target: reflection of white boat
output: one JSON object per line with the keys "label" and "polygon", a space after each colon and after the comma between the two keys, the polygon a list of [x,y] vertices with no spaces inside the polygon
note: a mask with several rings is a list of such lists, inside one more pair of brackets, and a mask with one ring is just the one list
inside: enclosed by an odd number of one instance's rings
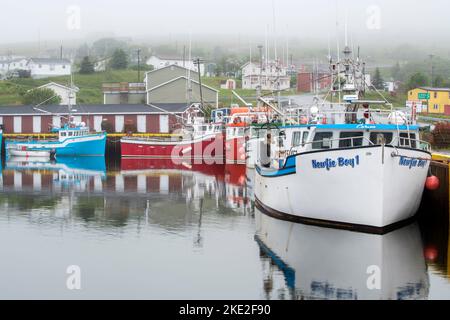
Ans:
{"label": "reflection of white boat", "polygon": [[272,218],[263,214],[257,209],[256,216],[258,234],[256,238],[262,250],[283,271],[289,291],[296,295],[291,298],[300,299],[361,299],[366,300],[389,299],[424,299],[428,297],[429,284],[420,232],[418,226],[413,224],[385,235],[367,234],[335,229],[324,228],[292,223]]}
{"label": "reflection of white boat", "polygon": [[51,156],[51,152],[48,150],[38,150],[32,149],[25,147],[19,147],[15,148],[8,148],[9,156],[17,157],[34,158],[44,158],[48,160]]}

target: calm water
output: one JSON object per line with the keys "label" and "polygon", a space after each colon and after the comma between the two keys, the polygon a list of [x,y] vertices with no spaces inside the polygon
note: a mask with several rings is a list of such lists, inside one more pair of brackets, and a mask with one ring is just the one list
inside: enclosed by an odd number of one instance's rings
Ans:
{"label": "calm water", "polygon": [[[106,166],[103,158],[67,159],[59,163],[29,162],[19,159],[5,163],[0,182],[0,298],[117,299],[350,299],[450,299],[450,285],[448,209],[428,207],[427,219],[384,236],[368,235],[343,231],[304,226],[276,220],[262,214],[252,207],[252,173],[238,167],[185,165],[174,166],[164,161],[126,161]],[[67,290],[67,266],[78,265],[81,271],[81,290]],[[369,266],[378,266],[381,271],[381,290],[371,290],[367,288]]]}

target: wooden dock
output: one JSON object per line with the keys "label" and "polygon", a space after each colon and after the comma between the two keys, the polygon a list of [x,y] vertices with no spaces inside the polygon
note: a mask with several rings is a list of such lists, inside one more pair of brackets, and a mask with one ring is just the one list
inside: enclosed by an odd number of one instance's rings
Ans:
{"label": "wooden dock", "polygon": [[450,155],[448,155],[437,153],[433,153],[432,158],[431,168],[430,169],[432,174],[438,177],[440,181],[440,186],[438,190],[430,192],[431,191],[426,191],[426,195],[437,205],[442,208],[446,208],[447,212],[450,207]]}

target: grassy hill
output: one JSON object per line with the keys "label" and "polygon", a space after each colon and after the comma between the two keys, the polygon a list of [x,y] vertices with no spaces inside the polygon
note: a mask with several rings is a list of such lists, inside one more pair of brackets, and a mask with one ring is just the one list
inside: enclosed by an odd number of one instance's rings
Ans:
{"label": "grassy hill", "polygon": [[[74,84],[81,89],[77,96],[77,101],[81,104],[103,104],[102,83],[111,82],[136,82],[138,78],[138,74],[137,71],[131,70],[115,70],[88,75],[74,74]],[[21,93],[22,93],[45,84],[51,81],[57,83],[64,85],[68,85],[70,82],[70,77],[66,76],[55,77],[44,79],[16,79],[5,81],[0,81],[0,105],[21,105]]]}
{"label": "grassy hill", "polygon": [[[113,82],[135,82],[139,79],[137,71],[131,70],[109,70],[111,71],[102,72],[89,75],[74,74],[74,83],[81,90],[77,95],[77,102],[80,104],[103,104],[102,83]],[[43,79],[16,79],[4,81],[0,81],[0,105],[21,105],[21,95],[28,90],[41,86],[51,81],[59,84],[66,85],[70,84],[70,77],[65,76]],[[228,106],[232,103],[241,103],[233,94],[231,90],[220,89],[220,82],[227,79],[218,77],[210,78],[205,77],[201,80],[204,84],[219,90],[219,103],[224,106]],[[236,89],[237,93],[250,103],[256,103],[256,94],[255,90]],[[288,91],[281,93],[284,95],[295,94],[294,91]],[[241,83],[238,79],[237,86],[241,87]],[[141,78],[144,76],[141,71]]]}

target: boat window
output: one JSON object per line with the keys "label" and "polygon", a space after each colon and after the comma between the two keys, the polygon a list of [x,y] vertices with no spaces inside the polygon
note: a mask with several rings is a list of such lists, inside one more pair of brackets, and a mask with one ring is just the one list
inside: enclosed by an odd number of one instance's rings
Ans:
{"label": "boat window", "polygon": [[393,133],[391,132],[371,132],[370,136],[370,140],[373,144],[378,145],[387,144],[391,144],[393,139]]}
{"label": "boat window", "polygon": [[73,132],[71,131],[69,132],[68,133],[69,138],[70,137],[73,136]]}
{"label": "boat window", "polygon": [[66,137],[66,132],[62,132],[60,133],[61,137]]}
{"label": "boat window", "polygon": [[315,135],[314,139],[314,143],[312,144],[312,148],[315,149],[331,149],[332,147],[332,142],[331,140],[333,136],[333,132],[317,132]]}
{"label": "boat window", "polygon": [[416,140],[416,134],[412,133],[409,135],[409,139],[408,137],[408,133],[400,133],[400,146],[405,146],[410,147],[415,149],[417,147]]}
{"label": "boat window", "polygon": [[363,139],[364,133],[362,132],[341,132],[340,135],[340,139],[345,139],[339,141],[339,148],[357,147],[363,145]]}
{"label": "boat window", "polygon": [[309,132],[308,131],[304,131],[306,132],[303,132],[302,143],[303,145],[306,144],[307,140],[309,136]]}
{"label": "boat window", "polygon": [[292,143],[292,147],[296,147],[300,146],[302,142],[301,143],[301,139],[302,133],[299,131],[293,133]]}

